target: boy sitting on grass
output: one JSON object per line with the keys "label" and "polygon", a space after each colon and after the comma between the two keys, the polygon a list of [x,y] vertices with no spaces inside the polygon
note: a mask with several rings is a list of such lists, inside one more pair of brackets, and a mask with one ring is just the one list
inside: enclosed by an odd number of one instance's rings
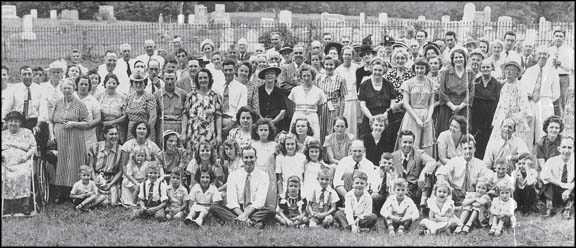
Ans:
{"label": "boy sitting on grass", "polygon": [[360,231],[368,231],[377,223],[377,216],[372,213],[372,197],[367,191],[366,187],[368,178],[367,174],[358,170],[353,176],[353,189],[348,192],[345,196],[345,206],[344,210],[338,210],[335,215],[336,220],[338,221],[343,230],[350,228],[353,233],[357,233]]}
{"label": "boy sitting on grass", "polygon": [[152,162],[146,170],[147,176],[147,180],[140,184],[140,187],[138,197],[138,202],[139,208],[134,211],[133,218],[139,218],[153,216],[156,220],[165,221],[165,208],[167,205],[168,200],[167,191],[167,185],[160,176],[160,167],[157,162]]}
{"label": "boy sitting on grass", "polygon": [[330,227],[334,222],[334,218],[333,214],[337,211],[336,204],[340,199],[336,191],[332,188],[330,184],[331,178],[331,170],[328,168],[323,168],[318,173],[317,179],[319,183],[319,187],[313,190],[311,199],[308,206],[309,220],[309,227],[313,228],[316,227],[320,227],[319,223],[325,228]]}
{"label": "boy sitting on grass", "polygon": [[86,165],[81,165],[79,169],[81,179],[73,185],[70,195],[75,206],[74,209],[80,211],[85,211],[93,208],[103,202],[106,198],[106,196],[98,194],[98,189],[95,182],[91,178],[93,173],[92,168]]}
{"label": "boy sitting on grass", "polygon": [[393,236],[396,234],[395,230],[397,227],[397,234],[400,235],[404,234],[404,231],[409,229],[412,223],[419,218],[419,212],[415,204],[411,198],[405,196],[408,189],[408,183],[404,178],[399,178],[394,181],[394,195],[389,195],[380,212],[384,219],[390,235]]}

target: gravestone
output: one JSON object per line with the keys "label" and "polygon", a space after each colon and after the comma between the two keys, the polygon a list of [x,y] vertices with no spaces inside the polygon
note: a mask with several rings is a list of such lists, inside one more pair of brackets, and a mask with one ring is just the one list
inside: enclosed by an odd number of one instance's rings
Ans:
{"label": "gravestone", "polygon": [[207,8],[206,6],[197,4],[196,6],[195,4],[195,23],[198,24],[207,24],[208,22],[208,15]]}
{"label": "gravestone", "polygon": [[361,12],[360,14],[359,21],[360,25],[364,25],[366,21],[366,17],[364,12]]}
{"label": "gravestone", "polygon": [[106,5],[102,5],[104,6],[99,6],[99,13],[102,18],[102,20],[107,20],[105,21],[111,20],[115,20],[114,11],[114,6]]}
{"label": "gravestone", "polygon": [[179,14],[177,17],[177,24],[182,25],[184,24],[185,18],[184,14]]}
{"label": "gravestone", "polygon": [[422,16],[418,16],[418,21],[425,21],[426,19],[426,17],[421,15]]}
{"label": "gravestone", "polygon": [[322,12],[321,15],[321,23],[324,23],[326,19],[326,17],[330,14],[327,12]]}
{"label": "gravestone", "polygon": [[380,13],[379,16],[379,24],[382,25],[387,25],[388,23],[388,14],[386,13]]}
{"label": "gravestone", "polygon": [[50,19],[53,20],[54,20],[58,19],[58,15],[57,10],[50,10]]}
{"label": "gravestone", "polygon": [[230,18],[228,13],[225,13],[225,4],[216,4],[215,7],[215,12],[212,13],[212,18],[214,22],[214,24],[220,24],[229,25],[230,23]]}
{"label": "gravestone", "polygon": [[462,21],[473,21],[474,16],[476,11],[474,3],[467,3],[464,7],[464,11],[462,19]]}
{"label": "gravestone", "polygon": [[254,51],[256,46],[258,42],[259,34],[257,30],[255,29],[249,29],[247,32],[246,37],[248,44],[248,48],[250,51]]}
{"label": "gravestone", "polygon": [[485,18],[485,22],[491,22],[491,7],[487,6],[484,8]]}
{"label": "gravestone", "polygon": [[225,13],[225,4],[215,4],[215,13]]}
{"label": "gravestone", "polygon": [[195,15],[193,14],[189,14],[188,17],[188,24],[194,24],[195,19]]}
{"label": "gravestone", "polygon": [[441,22],[450,22],[450,15],[443,15],[441,18]]}
{"label": "gravestone", "polygon": [[31,15],[33,19],[37,19],[38,18],[37,13],[37,9],[31,9],[30,14]]}
{"label": "gravestone", "polygon": [[23,16],[23,32],[21,35],[21,39],[24,40],[36,40],[36,35],[33,31],[33,19],[32,15],[28,14]]}
{"label": "gravestone", "polygon": [[274,24],[274,18],[268,18],[262,17],[260,21],[261,26],[273,26]]}
{"label": "gravestone", "polygon": [[2,19],[13,19],[18,18],[17,13],[17,9],[15,5],[2,5]]}
{"label": "gravestone", "polygon": [[498,22],[505,23],[512,22],[512,17],[508,16],[501,16],[498,18]]}
{"label": "gravestone", "polygon": [[78,20],[78,11],[76,10],[70,10],[66,9],[61,12],[61,19],[66,20]]}
{"label": "gravestone", "polygon": [[287,24],[285,25],[289,28],[291,28],[292,22],[292,12],[288,10],[281,10],[279,14],[279,23]]}

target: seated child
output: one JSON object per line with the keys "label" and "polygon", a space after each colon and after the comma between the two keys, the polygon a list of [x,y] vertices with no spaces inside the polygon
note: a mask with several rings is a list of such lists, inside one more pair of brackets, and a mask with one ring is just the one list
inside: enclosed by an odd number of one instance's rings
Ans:
{"label": "seated child", "polygon": [[217,188],[214,184],[216,177],[212,169],[202,170],[199,167],[196,171],[194,180],[198,183],[193,186],[190,192],[190,203],[191,205],[189,214],[184,221],[186,225],[192,225],[197,228],[201,227],[206,216],[209,212],[211,206],[223,200],[221,195]]}
{"label": "seated child", "polygon": [[507,174],[508,172],[508,168],[506,159],[502,158],[500,158],[495,161],[495,171],[497,172],[492,175],[489,178],[488,184],[493,186],[488,192],[489,196],[492,198],[497,197],[499,194],[497,186],[498,184],[507,183],[513,185],[513,181],[511,177]]}
{"label": "seated child", "polygon": [[139,185],[146,180],[147,168],[149,167],[149,163],[146,159],[146,152],[145,148],[140,147],[135,150],[134,149],[132,159],[130,159],[126,166],[126,170],[123,175],[121,194],[121,201],[122,205],[132,207],[136,207],[136,204],[138,195]]}
{"label": "seated child", "polygon": [[70,195],[75,206],[74,210],[84,211],[88,209],[88,208],[92,208],[102,203],[106,198],[106,196],[98,194],[98,189],[95,182],[91,178],[93,173],[92,168],[86,165],[81,165],[79,169],[81,179],[73,185]]}
{"label": "seated child", "polygon": [[491,204],[490,210],[491,216],[491,228],[488,234],[493,235],[500,236],[503,228],[503,226],[514,227],[515,221],[514,212],[517,206],[516,201],[511,198],[512,188],[512,184],[507,184],[503,183],[498,186],[500,194],[498,198],[494,198]]}
{"label": "seated child", "polygon": [[488,223],[488,219],[485,215],[489,214],[488,208],[489,208],[491,200],[487,193],[489,187],[488,183],[486,179],[477,182],[476,187],[476,192],[466,192],[466,196],[462,203],[462,212],[460,218],[460,222],[458,226],[455,230],[456,234],[461,233],[466,234],[469,232],[470,228],[476,221],[482,226],[486,226]]}
{"label": "seated child", "polygon": [[428,199],[427,204],[430,210],[428,218],[421,220],[420,225],[421,228],[420,235],[429,234],[438,234],[444,231],[450,232],[450,230],[458,225],[459,219],[455,215],[454,210],[455,206],[451,196],[452,190],[449,184],[442,182],[438,182],[434,187],[433,191],[434,197]]}
{"label": "seated child", "polygon": [[328,228],[334,223],[334,219],[333,214],[337,211],[336,204],[340,199],[336,191],[331,187],[330,182],[330,169],[324,167],[318,174],[317,180],[319,181],[319,186],[314,189],[312,193],[312,197],[309,201],[308,207],[309,219],[309,224],[310,228],[319,227],[321,223],[324,228]]}
{"label": "seated child", "polygon": [[167,190],[167,186],[160,174],[161,168],[159,164],[153,161],[146,169],[147,176],[147,180],[140,184],[138,196],[138,202],[139,208],[134,211],[133,216],[134,218],[154,216],[154,218],[161,221],[165,220],[165,208],[168,201]]}
{"label": "seated child", "polygon": [[306,199],[301,196],[301,179],[297,176],[290,176],[287,181],[287,187],[285,195],[281,197],[279,201],[278,206],[276,217],[277,222],[283,225],[290,227],[294,227],[301,228],[305,227],[308,222],[307,214],[306,210],[308,203]]}
{"label": "seated child", "polygon": [[404,231],[409,229],[413,221],[416,221],[419,217],[419,212],[415,204],[411,198],[405,196],[408,189],[408,182],[403,178],[399,178],[393,181],[394,189],[394,194],[388,197],[380,211],[381,214],[385,220],[385,226],[387,226],[390,235],[393,236],[396,234],[395,229],[397,229],[397,233],[400,235],[404,234]]}
{"label": "seated child", "polygon": [[538,172],[533,167],[534,162],[534,158],[527,153],[524,153],[519,156],[518,161],[516,164],[516,169],[512,173],[512,178],[514,179],[515,183],[514,182],[515,187],[513,195],[514,200],[516,201],[521,212],[526,216],[530,215],[530,211],[536,211],[537,196],[536,187]]}
{"label": "seated child", "polygon": [[384,202],[388,199],[389,195],[394,193],[394,182],[398,177],[395,167],[393,165],[393,157],[392,153],[384,152],[381,157],[379,164],[380,169],[379,172],[380,177],[382,180],[379,189],[377,193],[381,196],[380,202],[376,202],[373,197],[374,204],[373,202],[373,208],[381,209]]}
{"label": "seated child", "polygon": [[377,223],[377,216],[372,211],[372,198],[366,189],[368,177],[365,172],[357,171],[353,176],[353,189],[348,192],[345,196],[345,206],[344,210],[338,210],[335,215],[335,219],[339,222],[341,228],[346,229],[351,228],[352,233],[357,233],[360,231],[368,231]]}
{"label": "seated child", "polygon": [[183,169],[179,167],[174,167],[170,173],[170,185],[167,190],[167,193],[169,201],[168,206],[166,209],[166,220],[175,219],[179,220],[185,218],[185,212],[187,208],[189,200],[189,195],[188,191],[185,186],[181,182],[185,177],[185,173]]}

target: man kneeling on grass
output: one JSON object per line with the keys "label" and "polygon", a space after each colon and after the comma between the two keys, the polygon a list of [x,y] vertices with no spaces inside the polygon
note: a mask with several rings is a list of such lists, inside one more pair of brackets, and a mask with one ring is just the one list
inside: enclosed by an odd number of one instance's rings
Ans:
{"label": "man kneeling on grass", "polygon": [[357,233],[360,231],[368,231],[377,223],[377,216],[372,211],[372,196],[367,192],[366,188],[368,177],[365,172],[358,171],[353,174],[353,189],[348,192],[345,196],[345,206],[344,210],[338,210],[335,215],[335,218],[343,229],[351,228],[352,233]]}
{"label": "man kneeling on grass", "polygon": [[227,203],[225,206],[220,203],[213,205],[210,209],[212,215],[226,222],[235,222],[239,224],[263,228],[264,224],[271,221],[275,216],[276,211],[272,208],[268,206],[264,206],[269,185],[269,180],[267,172],[255,168],[255,162],[257,158],[257,154],[256,149],[251,146],[247,146],[242,149],[241,154],[244,165],[242,169],[238,169],[230,174],[228,178],[226,195],[227,199]]}
{"label": "man kneeling on grass", "polygon": [[138,196],[138,202],[139,208],[134,211],[133,218],[139,218],[153,216],[156,220],[165,221],[165,208],[167,205],[168,200],[167,191],[167,184],[163,180],[163,178],[159,178],[160,165],[156,163],[151,163],[147,169],[146,167],[147,180],[140,184],[140,188]]}
{"label": "man kneeling on grass", "polygon": [[574,201],[574,158],[573,154],[574,142],[574,138],[570,137],[562,137],[558,150],[560,151],[560,155],[548,159],[544,165],[541,172],[540,177],[544,184],[541,196],[546,203],[546,214],[542,217],[548,217],[552,216],[552,210],[554,206],[561,207],[563,206],[562,217],[566,219],[571,219],[571,211]]}

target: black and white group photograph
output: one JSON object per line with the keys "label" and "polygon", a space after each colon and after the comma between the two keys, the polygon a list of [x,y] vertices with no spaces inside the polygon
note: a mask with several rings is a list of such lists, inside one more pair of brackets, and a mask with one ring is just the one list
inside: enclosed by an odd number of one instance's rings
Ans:
{"label": "black and white group photograph", "polygon": [[570,1],[496,2],[435,1],[115,1],[48,2],[2,1],[1,176],[1,246],[575,246],[574,85],[575,3]]}

